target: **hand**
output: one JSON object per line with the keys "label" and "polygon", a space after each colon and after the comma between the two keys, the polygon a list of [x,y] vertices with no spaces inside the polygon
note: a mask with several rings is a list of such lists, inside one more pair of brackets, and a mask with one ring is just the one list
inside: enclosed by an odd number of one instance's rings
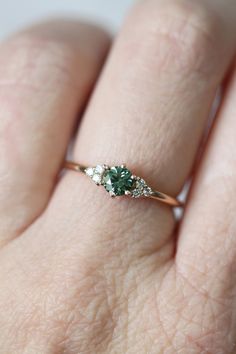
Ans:
{"label": "hand", "polygon": [[[235,54],[236,38],[236,1],[147,0],[136,4],[116,41],[77,130],[73,155],[75,161],[91,166],[101,163],[112,165],[126,163],[131,170],[144,177],[152,186],[172,196],[177,196],[189,176],[193,176],[193,187],[179,229],[170,207],[149,199],[118,198],[113,200],[102,188],[97,188],[88,177],[69,171],[58,177],[72,133],[103,64],[109,45],[109,37],[103,30],[87,24],[67,21],[55,21],[34,27],[18,34],[3,43],[0,49],[0,121],[1,143],[0,246],[0,354],[7,354],[181,354],[227,354],[236,352],[236,224],[235,220],[236,156],[235,142],[236,82],[234,66],[228,73]],[[195,163],[215,95],[221,82],[225,82],[221,108],[199,163]]]}

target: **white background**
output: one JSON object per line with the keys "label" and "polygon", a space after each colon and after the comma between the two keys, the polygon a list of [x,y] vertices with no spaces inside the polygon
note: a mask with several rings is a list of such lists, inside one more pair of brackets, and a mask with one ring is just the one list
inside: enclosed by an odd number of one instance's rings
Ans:
{"label": "white background", "polygon": [[91,19],[101,23],[105,26],[114,30],[118,29],[128,9],[135,0],[0,0],[0,40],[12,32],[36,20],[39,20],[45,17],[60,16],[66,16],[81,17]]}

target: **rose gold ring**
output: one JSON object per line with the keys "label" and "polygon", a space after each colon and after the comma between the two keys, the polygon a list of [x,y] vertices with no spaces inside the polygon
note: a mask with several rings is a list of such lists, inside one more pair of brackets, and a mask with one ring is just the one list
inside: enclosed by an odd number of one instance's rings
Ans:
{"label": "rose gold ring", "polygon": [[94,167],[87,167],[67,160],[64,164],[64,168],[78,172],[81,172],[90,177],[94,181],[96,185],[103,186],[112,198],[126,195],[135,198],[145,197],[154,199],[161,202],[174,207],[180,207],[184,205],[175,198],[169,196],[161,192],[154,190],[140,177],[134,175],[127,169],[126,165],[114,166],[111,167],[107,165],[98,165]]}

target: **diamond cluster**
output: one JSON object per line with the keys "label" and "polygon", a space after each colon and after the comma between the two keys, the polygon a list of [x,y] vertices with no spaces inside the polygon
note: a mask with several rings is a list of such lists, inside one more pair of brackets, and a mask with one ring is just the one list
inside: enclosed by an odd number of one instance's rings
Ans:
{"label": "diamond cluster", "polygon": [[90,177],[97,185],[102,185],[103,175],[105,171],[108,168],[104,165],[98,165],[95,167],[88,167],[85,171],[86,175]]}
{"label": "diamond cluster", "polygon": [[146,196],[146,197],[151,195],[152,194],[152,190],[143,179],[139,177],[135,177],[135,187],[132,191],[132,197],[137,198],[141,197]]}
{"label": "diamond cluster", "polygon": [[95,167],[88,167],[85,171],[86,175],[90,177],[97,185],[103,185],[107,192],[112,196],[130,195],[130,196],[135,198],[144,197],[150,196],[153,192],[152,190],[142,178],[134,176],[131,173],[124,165],[118,166],[109,167],[105,165],[98,165]]}

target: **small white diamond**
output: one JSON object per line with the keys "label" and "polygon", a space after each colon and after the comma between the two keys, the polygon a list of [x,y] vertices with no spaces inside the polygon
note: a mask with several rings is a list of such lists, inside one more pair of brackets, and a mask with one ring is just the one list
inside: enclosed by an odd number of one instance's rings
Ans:
{"label": "small white diamond", "polygon": [[148,187],[144,189],[144,195],[147,196],[151,195],[152,193],[152,189]]}
{"label": "small white diamond", "polygon": [[91,167],[90,167],[86,169],[86,173],[88,176],[92,178],[94,174],[94,169]]}
{"label": "small white diamond", "polygon": [[98,174],[94,174],[92,178],[93,181],[97,184],[101,184],[101,175]]}
{"label": "small white diamond", "polygon": [[138,198],[142,196],[142,193],[137,189],[136,189],[132,191],[132,195],[134,198]]}
{"label": "small white diamond", "polygon": [[104,170],[103,166],[99,165],[97,165],[95,169],[95,171],[97,174],[101,174],[105,171]]}
{"label": "small white diamond", "polygon": [[146,182],[142,179],[141,178],[138,182],[138,183],[140,186],[141,187],[145,188],[147,186]]}

